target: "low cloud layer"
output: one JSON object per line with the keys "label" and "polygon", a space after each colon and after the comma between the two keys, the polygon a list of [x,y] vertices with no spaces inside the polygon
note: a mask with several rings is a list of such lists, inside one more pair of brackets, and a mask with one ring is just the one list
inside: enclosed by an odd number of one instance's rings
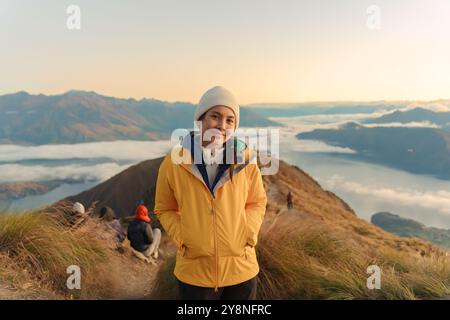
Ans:
{"label": "low cloud layer", "polygon": [[299,140],[295,142],[284,145],[282,147],[289,148],[293,151],[305,152],[318,153],[340,153],[353,154],[357,152],[349,148],[338,147],[329,145],[321,141],[315,140]]}
{"label": "low cloud layer", "polygon": [[399,127],[420,128],[443,128],[440,126],[435,124],[428,121],[423,121],[421,122],[415,122],[401,123],[397,122],[389,123],[377,123],[365,124],[361,124],[362,126],[371,128],[376,127]]}
{"label": "low cloud layer", "polygon": [[392,111],[380,111],[374,113],[366,114],[368,113],[354,114],[331,114],[309,115],[305,116],[285,117],[271,117],[270,119],[274,121],[282,123],[288,125],[298,125],[299,123],[308,124],[332,124],[330,123],[338,124],[356,120],[376,118],[380,117]]}
{"label": "low cloud layer", "polygon": [[418,191],[413,189],[401,188],[393,188],[382,186],[362,184],[355,181],[349,181],[337,174],[334,175],[324,182],[324,187],[327,189],[334,189],[338,188],[348,192],[354,193],[363,196],[374,197],[388,202],[421,208],[433,209],[437,212],[450,216],[450,191],[446,190]]}
{"label": "low cloud layer", "polygon": [[126,169],[133,164],[123,165],[119,165],[116,163],[103,163],[89,166],[83,165],[75,165],[55,166],[51,167],[38,165],[31,166],[16,164],[12,164],[0,165],[0,182],[33,181],[42,181],[62,179],[68,179],[80,181],[103,181]]}
{"label": "low cloud layer", "polygon": [[24,160],[48,160],[79,159],[87,159],[106,158],[118,161],[122,161],[126,160],[133,161],[139,161],[161,157],[170,149],[170,141],[115,141],[111,142],[101,142],[85,143],[66,145],[19,146],[15,145],[0,145],[0,162],[12,162]]}
{"label": "low cloud layer", "polygon": [[303,132],[309,132],[318,129],[338,129],[339,125],[335,123],[327,124],[314,124],[302,123],[292,124],[288,122],[284,122],[287,126],[280,129],[280,152],[283,153],[281,148],[285,148],[294,151],[316,153],[356,153],[353,149],[333,146],[317,140],[308,140],[298,139],[296,135]]}

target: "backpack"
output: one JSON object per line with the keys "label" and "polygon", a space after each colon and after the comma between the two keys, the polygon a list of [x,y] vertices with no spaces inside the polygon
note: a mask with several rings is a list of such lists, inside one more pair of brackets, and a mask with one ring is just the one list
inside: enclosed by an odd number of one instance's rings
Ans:
{"label": "backpack", "polygon": [[129,224],[128,228],[127,237],[129,240],[132,248],[140,252],[141,252],[145,251],[149,244],[149,240],[147,236],[147,223],[143,221],[134,220]]}

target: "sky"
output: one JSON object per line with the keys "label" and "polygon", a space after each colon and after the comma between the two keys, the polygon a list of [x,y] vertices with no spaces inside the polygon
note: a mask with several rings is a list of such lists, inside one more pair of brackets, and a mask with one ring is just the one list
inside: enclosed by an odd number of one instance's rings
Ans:
{"label": "sky", "polygon": [[[197,103],[203,92],[215,85],[223,85],[233,92],[241,104],[279,102],[405,100],[450,99],[450,1],[446,0],[320,0],[312,1],[290,0],[230,0],[226,1],[206,0],[175,1],[171,0],[39,0],[0,0],[0,95],[24,90],[34,94],[59,94],[73,89],[93,91],[110,96],[139,99],[144,97],[170,101],[185,101]],[[70,15],[66,11],[70,4],[80,7],[81,29],[69,30],[66,23]],[[368,22],[376,21],[379,16],[379,29],[369,28]],[[366,11],[372,5],[376,5],[380,14]]]}

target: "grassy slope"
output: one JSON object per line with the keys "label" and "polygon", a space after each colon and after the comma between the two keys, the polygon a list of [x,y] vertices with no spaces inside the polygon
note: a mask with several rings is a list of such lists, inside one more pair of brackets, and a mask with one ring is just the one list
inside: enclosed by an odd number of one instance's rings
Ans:
{"label": "grassy slope", "polygon": [[[257,248],[260,267],[258,296],[262,299],[426,299],[450,295],[450,265],[445,252],[430,244],[418,239],[401,238],[386,232],[357,217],[348,205],[332,193],[324,191],[314,180],[301,170],[281,162],[279,174],[264,177],[266,191],[270,199]],[[173,298],[177,296],[176,283],[173,275],[174,259],[172,256],[160,270],[152,298]],[[366,284],[368,276],[366,272],[367,266],[377,264],[382,270],[381,290],[368,290]],[[285,206],[285,196],[290,189],[294,196],[294,209],[288,211]]]}
{"label": "grassy slope", "polygon": [[[64,222],[63,214],[71,207],[67,204],[43,212],[8,215],[0,214],[0,299],[53,299],[142,298],[150,293],[156,272],[159,266],[152,266],[132,257],[129,247],[125,245],[125,252],[121,254],[116,249],[112,239],[112,235],[105,225],[95,218],[90,219],[83,225],[77,228],[69,228]],[[66,282],[69,275],[66,271],[69,265],[78,265],[81,269],[81,290],[67,290]]]}
{"label": "grassy slope", "polygon": [[[332,193],[323,190],[318,183],[298,168],[280,162],[280,170],[277,175],[264,177],[265,188],[269,198],[269,202],[257,249],[261,270],[259,277],[259,297],[265,299],[425,299],[442,297],[449,295],[450,266],[446,252],[424,241],[413,238],[402,238],[388,233],[357,217],[350,207]],[[175,298],[177,294],[176,282],[173,275],[174,259],[173,245],[165,243],[163,247],[167,254],[160,268],[152,268],[132,257],[127,250],[123,256],[115,251],[107,234],[94,218],[85,225],[75,230],[69,230],[57,220],[43,213],[15,216],[0,216],[0,298],[5,286],[13,287],[10,297],[14,294],[28,298],[41,297],[71,298],[71,293],[64,287],[67,276],[65,271],[68,264],[78,264],[82,266],[83,276],[82,288],[75,298],[115,298],[120,297],[159,298]],[[376,263],[382,270],[382,290],[368,290],[366,286],[366,267]],[[285,199],[288,189],[294,193],[294,210],[285,210]],[[67,211],[67,207],[53,208],[53,215]],[[154,282],[152,276],[160,269]],[[150,294],[149,289],[154,286],[154,290]]]}

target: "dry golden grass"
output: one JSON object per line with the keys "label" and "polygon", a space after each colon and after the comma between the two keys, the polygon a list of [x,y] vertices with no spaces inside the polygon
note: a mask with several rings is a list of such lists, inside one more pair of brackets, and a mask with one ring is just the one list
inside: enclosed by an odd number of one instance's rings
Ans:
{"label": "dry golden grass", "polygon": [[[317,182],[300,170],[281,162],[279,175],[263,177],[270,204],[261,230],[257,253],[261,271],[258,277],[258,297],[262,299],[434,299],[450,295],[450,262],[445,253],[434,246],[419,239],[401,238],[385,232],[365,221],[358,218],[348,205],[332,193],[324,191]],[[79,265],[82,270],[82,288],[74,298],[91,299],[125,297],[163,299],[176,299],[178,292],[177,284],[173,272],[175,260],[174,255],[169,252],[154,281],[150,272],[157,272],[124,255],[119,255],[99,222],[92,219],[76,228],[69,228],[69,222],[66,218],[70,205],[62,204],[44,212],[9,215],[0,215],[0,299],[3,285],[13,286],[21,297],[70,298],[72,293],[65,287],[67,277],[66,268],[70,265]],[[370,265],[377,265],[382,269],[380,290],[369,290],[365,284],[369,275],[365,272]],[[294,209],[287,211],[284,202],[288,190],[292,190],[294,197]],[[154,290],[146,296],[144,288],[150,289],[154,284]]]}
{"label": "dry golden grass", "polygon": [[[26,298],[87,299],[112,298],[124,295],[130,275],[125,274],[127,269],[124,263],[130,257],[123,257],[117,252],[111,236],[99,220],[95,219],[90,219],[84,224],[76,228],[69,228],[64,216],[70,209],[71,205],[62,203],[59,207],[54,207],[46,212],[14,214],[0,214],[0,283],[7,283],[10,288],[10,292]],[[68,277],[67,268],[71,265],[78,265],[81,270],[81,290],[68,290],[66,283]],[[130,259],[130,268],[137,261]]]}
{"label": "dry golden grass", "polygon": [[[258,298],[263,299],[436,299],[450,294],[450,260],[442,255],[433,255],[424,257],[412,255],[410,251],[398,251],[388,247],[377,249],[363,246],[344,234],[326,225],[309,224],[300,219],[291,216],[280,220],[269,231],[262,231],[257,251],[261,271],[258,276]],[[175,278],[173,274],[174,256],[160,270],[152,297],[156,298],[177,299],[177,290]],[[381,290],[371,290],[367,288],[367,268],[371,265],[378,265],[381,269]]]}
{"label": "dry golden grass", "polygon": [[[263,233],[258,248],[258,253],[261,269],[260,276],[260,298],[267,299],[431,299],[450,295],[450,261],[445,255],[437,253],[422,257],[418,254],[414,255],[409,251],[395,250],[388,246],[376,249],[353,240],[350,234],[341,233],[328,225],[309,224],[292,216],[271,229],[271,233]],[[368,290],[366,282],[369,275],[366,271],[369,265],[378,265],[381,269],[381,290]]]}

